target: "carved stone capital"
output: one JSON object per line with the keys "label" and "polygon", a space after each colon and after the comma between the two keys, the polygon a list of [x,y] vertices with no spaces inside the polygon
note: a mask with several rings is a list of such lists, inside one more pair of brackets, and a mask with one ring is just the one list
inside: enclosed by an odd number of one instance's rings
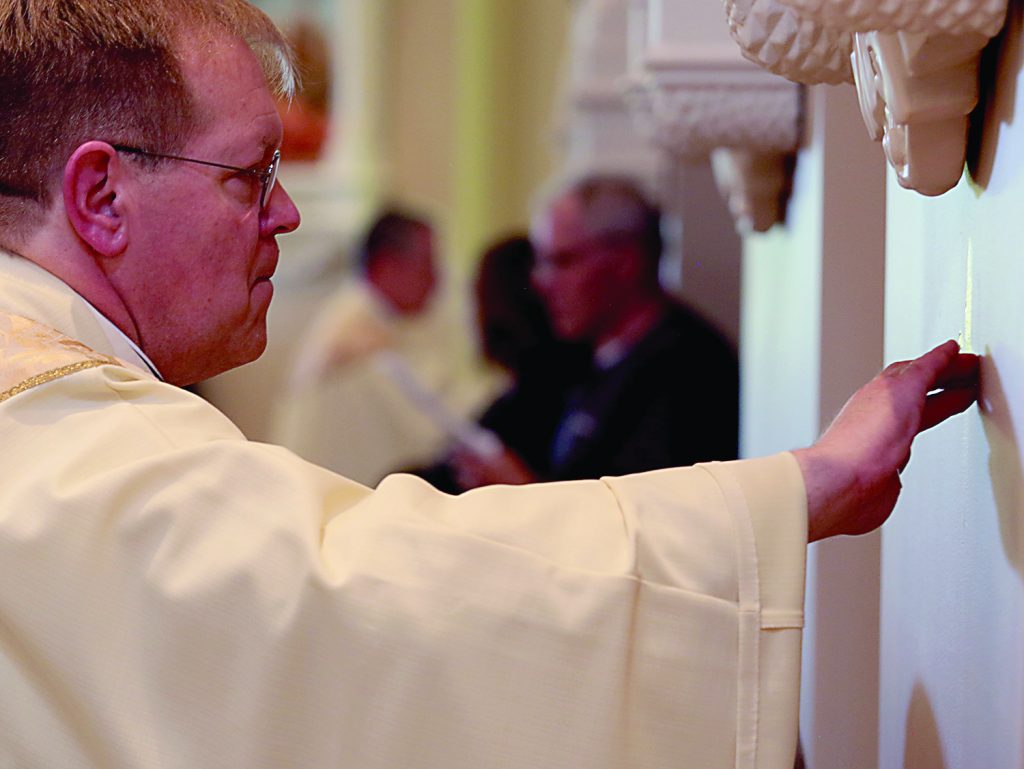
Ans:
{"label": "carved stone capital", "polygon": [[[641,133],[668,154],[681,160],[704,159],[723,147],[735,151],[737,157],[750,158],[781,157],[795,152],[803,136],[803,92],[800,86],[756,67],[741,56],[723,23],[720,10],[679,0],[629,0],[631,68],[625,99]],[[758,229],[769,227],[781,209],[777,202],[772,207],[758,203],[756,207],[734,205],[738,229],[745,230],[752,221]],[[762,171],[770,172],[775,198],[789,186],[776,184],[776,165],[750,161],[744,164],[744,189],[762,188],[756,178]]]}
{"label": "carved stone capital", "polygon": [[675,78],[664,77],[635,83],[627,94],[627,101],[641,131],[660,146],[674,154],[683,157],[707,156],[717,147],[747,148],[752,150],[783,153],[794,151],[800,142],[802,99],[799,87],[786,81],[761,75],[755,71],[744,75],[728,71],[708,71]]}

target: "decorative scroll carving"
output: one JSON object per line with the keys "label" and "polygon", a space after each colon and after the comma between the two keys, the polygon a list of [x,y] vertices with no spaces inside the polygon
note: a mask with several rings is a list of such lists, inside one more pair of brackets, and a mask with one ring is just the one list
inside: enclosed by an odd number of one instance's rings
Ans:
{"label": "decorative scroll carving", "polygon": [[918,33],[890,33],[871,32],[856,34],[857,89],[866,124],[873,138],[881,136],[884,152],[901,185],[927,195],[940,195],[956,184],[962,174],[967,146],[968,117],[979,97],[977,56],[987,39],[978,34],[959,37]]}
{"label": "decorative scroll carving", "polygon": [[852,69],[864,118],[871,136],[882,141],[886,157],[896,171],[899,184],[927,195],[939,195],[956,184],[962,173],[966,151],[968,116],[979,99],[978,69],[981,51],[1004,24],[1007,0],[725,0],[733,35],[749,58],[778,73],[801,82],[830,82],[819,74],[832,71],[833,57],[821,53],[817,43],[830,35],[837,41],[852,34]]}
{"label": "decorative scroll carving", "polygon": [[786,204],[790,191],[796,151],[801,139],[803,99],[799,87],[778,78],[761,76],[755,71],[744,77],[720,72],[706,75],[699,83],[689,79],[671,86],[665,83],[634,88],[628,96],[638,124],[643,132],[673,155],[686,159],[710,156],[717,185],[727,203],[739,233],[762,232],[784,219]]}

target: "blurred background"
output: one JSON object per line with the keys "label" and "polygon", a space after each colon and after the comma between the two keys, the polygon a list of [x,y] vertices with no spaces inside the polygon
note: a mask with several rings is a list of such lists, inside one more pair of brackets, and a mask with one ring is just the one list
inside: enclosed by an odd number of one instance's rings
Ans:
{"label": "blurred background", "polygon": [[[692,303],[735,344],[739,335],[740,240],[723,198],[716,193],[708,157],[680,157],[645,136],[627,104],[627,80],[638,62],[637,40],[645,23],[628,0],[262,0],[259,4],[290,35],[303,71],[303,91],[282,111],[286,128],[281,179],[304,215],[301,229],[281,240],[282,257],[275,281],[268,350],[259,361],[205,383],[201,389],[254,440],[273,438],[274,402],[313,310],[352,270],[355,244],[380,206],[397,205],[429,218],[435,226],[443,286],[439,299],[463,324],[466,333],[456,365],[466,369],[465,409],[481,404],[496,385],[476,352],[469,285],[483,249],[504,235],[526,230],[535,194],[564,176],[587,171],[622,171],[639,177],[666,210],[665,284]],[[721,5],[707,3],[720,38],[727,40]]]}

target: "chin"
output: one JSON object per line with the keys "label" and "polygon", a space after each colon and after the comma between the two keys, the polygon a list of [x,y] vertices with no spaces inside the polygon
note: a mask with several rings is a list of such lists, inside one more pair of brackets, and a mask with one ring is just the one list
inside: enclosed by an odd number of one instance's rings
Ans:
{"label": "chin", "polygon": [[214,377],[252,362],[258,359],[266,349],[267,341],[265,325],[258,334],[254,333],[244,345],[226,346],[222,348],[219,354],[207,360],[200,378],[194,379],[193,383]]}
{"label": "chin", "polygon": [[257,308],[251,308],[249,316],[239,328],[230,348],[238,353],[232,357],[237,360],[232,366],[239,366],[254,361],[264,353],[268,342],[267,317],[269,307],[265,306]]}
{"label": "chin", "polygon": [[247,363],[255,361],[262,356],[266,349],[267,345],[267,339],[265,334],[264,334],[257,348],[253,350],[251,357],[245,362]]}
{"label": "chin", "polygon": [[267,346],[267,338],[265,324],[259,334],[254,338],[250,342],[239,356],[237,360],[227,368],[235,368],[252,362],[260,358],[265,351]]}

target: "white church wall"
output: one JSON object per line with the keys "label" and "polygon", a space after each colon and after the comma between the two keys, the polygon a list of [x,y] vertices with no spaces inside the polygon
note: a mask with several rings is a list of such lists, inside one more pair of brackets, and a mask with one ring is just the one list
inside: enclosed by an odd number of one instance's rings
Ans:
{"label": "white church wall", "polygon": [[886,353],[889,359],[901,358],[949,337],[959,337],[967,349],[983,354],[982,411],[976,410],[920,439],[904,477],[905,491],[894,517],[884,528],[883,554],[880,766],[884,769],[976,769],[980,767],[1024,768],[1024,529],[1021,522],[1024,488],[1020,451],[1024,397],[1024,305],[1020,298],[1024,277],[1021,243],[1024,239],[1024,128],[1015,117],[1022,99],[1019,10],[1013,10],[1007,38],[1003,39],[999,71],[988,75],[983,141],[968,159],[974,174],[940,197],[929,199],[901,190],[890,177],[889,198]]}

